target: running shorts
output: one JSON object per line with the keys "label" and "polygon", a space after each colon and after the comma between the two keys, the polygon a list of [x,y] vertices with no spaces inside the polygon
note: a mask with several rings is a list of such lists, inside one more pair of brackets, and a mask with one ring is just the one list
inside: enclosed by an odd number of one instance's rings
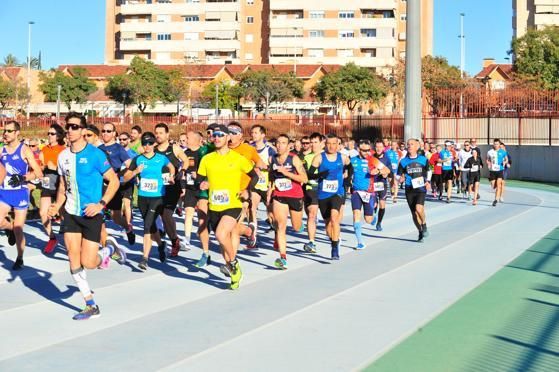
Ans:
{"label": "running shorts", "polygon": [[369,200],[366,204],[358,192],[354,191],[351,195],[351,200],[352,210],[359,210],[364,209],[364,216],[373,216],[374,212],[374,206],[376,197],[375,193],[368,193],[370,196]]}
{"label": "running shorts", "polygon": [[163,210],[163,201],[161,197],[148,197],[138,196],[138,207],[140,210],[141,215],[144,222],[144,234],[153,233],[157,232],[156,220],[158,216],[162,214]]}
{"label": "running shorts", "polygon": [[312,205],[318,205],[318,200],[317,191],[315,190],[304,190],[304,204],[307,208]]}
{"label": "running shorts", "polygon": [[343,197],[339,195],[334,195],[330,197],[325,199],[319,200],[318,201],[319,208],[323,219],[326,221],[331,218],[331,209],[340,210],[344,204],[345,201]]}
{"label": "running shorts", "polygon": [[289,210],[293,211],[300,212],[303,210],[303,199],[299,198],[284,197],[278,196],[274,196],[273,199],[279,203],[288,205]]}
{"label": "running shorts", "polygon": [[492,181],[499,179],[503,179],[503,171],[490,171],[489,174],[489,180]]}
{"label": "running shorts", "polygon": [[217,228],[223,216],[227,216],[231,217],[237,221],[239,221],[242,215],[242,208],[233,208],[220,211],[208,211],[208,223],[209,227],[215,232],[217,231]]}
{"label": "running shorts", "polygon": [[424,205],[426,196],[426,193],[421,191],[417,191],[412,189],[406,189],[405,194],[407,202],[411,212],[414,213],[417,205]]}
{"label": "running shorts", "polygon": [[444,182],[446,182],[450,181],[454,179],[454,171],[452,170],[443,170],[442,173],[442,181]]}
{"label": "running shorts", "polygon": [[63,229],[64,233],[78,233],[82,235],[82,239],[99,243],[101,236],[101,229],[103,222],[103,218],[101,214],[92,217],[82,216],[78,216],[68,213],[64,209],[63,216]]}
{"label": "running shorts", "polygon": [[29,191],[26,187],[18,190],[4,190],[0,191],[0,203],[4,203],[15,210],[23,210],[28,209],[29,205]]}
{"label": "running shorts", "polygon": [[171,185],[165,185],[165,194],[163,197],[163,205],[164,209],[166,209],[174,211],[177,207],[181,192],[180,184],[173,184]]}

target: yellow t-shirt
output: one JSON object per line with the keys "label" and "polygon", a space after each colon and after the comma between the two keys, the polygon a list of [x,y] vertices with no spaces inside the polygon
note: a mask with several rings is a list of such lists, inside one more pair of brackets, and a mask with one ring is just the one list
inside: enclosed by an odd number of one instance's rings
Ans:
{"label": "yellow t-shirt", "polygon": [[242,208],[242,202],[238,199],[238,194],[241,190],[241,177],[253,169],[253,164],[239,153],[230,150],[226,155],[220,155],[217,151],[210,153],[203,157],[199,165],[198,174],[207,177],[209,184],[209,210],[217,212],[235,208]]}

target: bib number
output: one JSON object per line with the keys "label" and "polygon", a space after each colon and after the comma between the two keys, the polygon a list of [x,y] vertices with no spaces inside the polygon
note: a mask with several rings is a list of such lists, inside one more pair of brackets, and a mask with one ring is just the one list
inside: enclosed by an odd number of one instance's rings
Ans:
{"label": "bib number", "polygon": [[479,166],[477,165],[472,165],[471,170],[469,171],[474,172],[478,172],[479,170]]}
{"label": "bib number", "polygon": [[446,160],[443,162],[443,166],[448,167],[452,166],[452,160],[448,159],[450,160]]}
{"label": "bib number", "polygon": [[189,185],[194,185],[194,180],[191,173],[186,173],[186,184]]}
{"label": "bib number", "polygon": [[323,180],[322,185],[322,190],[323,192],[332,193],[336,193],[338,190],[338,180]]}
{"label": "bib number", "polygon": [[55,190],[56,188],[56,182],[57,176],[55,175],[49,175],[51,174],[44,176],[41,180],[41,185],[43,189],[50,190]]}
{"label": "bib number", "polygon": [[492,171],[493,171],[497,172],[501,170],[501,168],[499,164],[497,163],[493,163],[492,166]]}
{"label": "bib number", "polygon": [[262,191],[266,191],[268,187],[268,174],[263,172],[262,172],[255,187],[257,189]]}
{"label": "bib number", "polygon": [[288,191],[292,189],[292,183],[291,179],[285,178],[278,178],[280,179],[276,179],[274,183],[277,190],[281,192]]}
{"label": "bib number", "polygon": [[168,173],[163,173],[162,175],[163,181],[163,185],[167,186],[168,185],[170,184],[170,174]]}
{"label": "bib number", "polygon": [[412,187],[415,189],[420,188],[425,186],[425,182],[424,177],[420,176],[422,177],[412,178]]}
{"label": "bib number", "polygon": [[230,198],[229,191],[227,190],[214,190],[211,195],[211,203],[214,205],[224,206],[230,204]]}
{"label": "bib number", "polygon": [[363,203],[369,203],[371,198],[371,194],[365,191],[357,191],[357,192]]}
{"label": "bib number", "polygon": [[374,190],[377,191],[384,191],[385,189],[385,187],[384,182],[375,182],[374,185]]}
{"label": "bib number", "polygon": [[141,178],[140,183],[139,189],[144,192],[156,192],[158,189],[158,183],[159,183],[157,179],[147,179]]}

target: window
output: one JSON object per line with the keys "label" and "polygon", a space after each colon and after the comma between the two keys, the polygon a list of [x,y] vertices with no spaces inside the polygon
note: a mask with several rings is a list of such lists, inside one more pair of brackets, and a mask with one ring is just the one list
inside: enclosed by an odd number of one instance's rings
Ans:
{"label": "window", "polygon": [[253,54],[251,53],[246,53],[245,55],[245,59],[248,60],[253,60]]}
{"label": "window", "polygon": [[307,50],[309,58],[310,57],[316,58],[320,58],[324,57],[324,49],[309,49]]}
{"label": "window", "polygon": [[361,49],[361,52],[364,57],[376,57],[377,53],[375,52],[377,52],[375,48],[370,48],[372,49]]}
{"label": "window", "polygon": [[353,50],[351,49],[338,49],[337,52],[337,56],[340,57],[353,57]]}
{"label": "window", "polygon": [[394,14],[392,10],[387,10],[383,11],[383,18],[394,18]]}
{"label": "window", "polygon": [[157,40],[162,41],[171,40],[171,34],[167,33],[163,34],[157,34]]}
{"label": "window", "polygon": [[187,22],[198,22],[199,20],[199,16],[197,15],[186,15],[188,16],[184,16],[184,21]]}
{"label": "window", "polygon": [[352,11],[340,11],[338,14],[338,18],[354,18],[354,12]]}
{"label": "window", "polygon": [[407,19],[407,14],[401,14],[400,18],[402,22],[403,21],[406,21]]}
{"label": "window", "polygon": [[253,24],[254,22],[254,17],[252,16],[247,16],[246,20],[247,24]]}
{"label": "window", "polygon": [[361,37],[371,38],[376,37],[376,29],[360,29]]}
{"label": "window", "polygon": [[172,3],[172,0],[157,0],[158,3]]}
{"label": "window", "polygon": [[339,31],[339,38],[354,38],[354,31],[352,30],[341,30],[343,31]]}
{"label": "window", "polygon": [[196,32],[186,32],[188,33],[184,33],[184,40],[198,40],[199,38],[199,34]]}
{"label": "window", "polygon": [[254,0],[247,0],[247,5],[253,5],[254,4]]}
{"label": "window", "polygon": [[254,39],[253,34],[246,34],[245,37],[245,42],[250,43],[252,43]]}
{"label": "window", "polygon": [[309,18],[313,19],[324,18],[325,16],[325,12],[323,11],[310,11],[309,14]]}
{"label": "window", "polygon": [[171,22],[171,15],[157,15],[157,22]]}
{"label": "window", "polygon": [[324,37],[324,30],[310,30],[309,33],[309,37]]}
{"label": "window", "polygon": [[199,0],[185,0],[186,3],[198,3],[201,1]]}

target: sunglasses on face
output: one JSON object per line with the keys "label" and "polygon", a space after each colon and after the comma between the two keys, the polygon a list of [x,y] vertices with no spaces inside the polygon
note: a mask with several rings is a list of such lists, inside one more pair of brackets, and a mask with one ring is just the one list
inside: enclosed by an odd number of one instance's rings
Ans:
{"label": "sunglasses on face", "polygon": [[212,138],[222,138],[226,136],[227,134],[223,132],[217,131],[215,133],[214,131],[211,135]]}
{"label": "sunglasses on face", "polygon": [[5,134],[6,133],[12,133],[16,131],[15,129],[4,129],[3,133]]}
{"label": "sunglasses on face", "polygon": [[101,130],[102,133],[111,133],[114,131],[112,130]]}
{"label": "sunglasses on face", "polygon": [[372,150],[370,149],[364,149],[360,148],[359,151],[364,152],[369,152]]}
{"label": "sunglasses on face", "polygon": [[67,131],[72,130],[78,130],[82,128],[80,125],[76,124],[68,124],[65,126],[65,130]]}
{"label": "sunglasses on face", "polygon": [[143,141],[141,142],[142,146],[153,146],[155,143],[155,141]]}
{"label": "sunglasses on face", "polygon": [[89,133],[84,135],[86,136],[84,137],[90,138],[94,136],[93,134]]}
{"label": "sunglasses on face", "polygon": [[58,134],[55,132],[48,132],[48,135],[51,136],[55,136]]}
{"label": "sunglasses on face", "polygon": [[119,141],[127,141],[130,139],[126,138],[119,138]]}
{"label": "sunglasses on face", "polygon": [[310,142],[301,142],[303,146],[304,145],[310,145]]}
{"label": "sunglasses on face", "polygon": [[30,148],[34,148],[38,147],[38,145],[29,145]]}

